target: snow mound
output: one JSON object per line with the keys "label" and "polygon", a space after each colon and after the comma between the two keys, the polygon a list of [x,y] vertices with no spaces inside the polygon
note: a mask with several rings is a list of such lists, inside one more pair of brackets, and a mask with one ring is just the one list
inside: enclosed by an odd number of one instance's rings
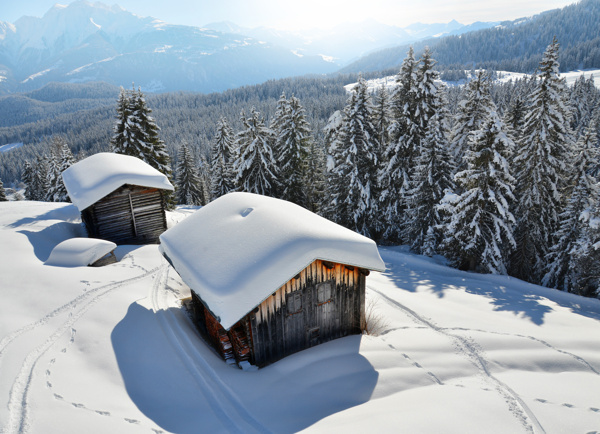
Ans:
{"label": "snow mound", "polygon": [[161,235],[160,250],[179,273],[186,284],[196,292],[208,306],[224,328],[228,329],[276,290],[314,261],[320,259],[380,271],[386,269],[374,241],[334,223],[290,202],[248,193],[230,193],[212,202]]}
{"label": "snow mound", "polygon": [[104,240],[89,238],[72,238],[59,243],[52,251],[48,259],[44,264],[48,265],[69,267],[86,266],[92,264],[111,252],[118,246],[115,243]]}
{"label": "snow mound", "polygon": [[71,201],[81,211],[87,208],[96,202],[125,184],[169,190],[174,189],[166,176],[146,163],[139,159],[131,156],[111,153],[97,153],[73,165],[62,173],[63,180]]}

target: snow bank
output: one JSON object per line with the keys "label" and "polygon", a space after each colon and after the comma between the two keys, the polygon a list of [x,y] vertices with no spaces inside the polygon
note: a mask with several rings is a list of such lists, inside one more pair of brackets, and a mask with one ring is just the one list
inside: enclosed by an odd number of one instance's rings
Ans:
{"label": "snow bank", "polygon": [[161,250],[184,280],[202,299],[217,317],[224,328],[229,328],[281,286],[315,260],[320,259],[374,270],[383,271],[385,266],[380,257],[375,242],[319,216],[295,204],[278,199],[247,193],[231,193],[212,202],[161,235]]}
{"label": "snow bank", "polygon": [[89,238],[72,238],[59,243],[52,251],[49,258],[45,263],[46,265],[63,266],[67,267],[86,266],[92,264],[111,252],[118,246],[115,243],[104,240]]}
{"label": "snow bank", "polygon": [[73,165],[62,173],[64,183],[73,204],[81,211],[88,207],[125,184],[169,190],[174,189],[166,176],[138,158],[114,153],[100,153],[91,156]]}

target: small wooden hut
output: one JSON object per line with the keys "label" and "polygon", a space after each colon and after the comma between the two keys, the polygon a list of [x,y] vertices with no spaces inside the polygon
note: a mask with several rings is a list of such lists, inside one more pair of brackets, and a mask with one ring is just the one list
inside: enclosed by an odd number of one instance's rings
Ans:
{"label": "small wooden hut", "polygon": [[330,340],[360,332],[365,312],[365,280],[370,270],[381,270],[385,268],[373,241],[286,201],[247,193],[231,193],[212,202],[162,235],[160,250],[191,289],[194,315],[199,329],[225,360],[263,366],[296,352]]}
{"label": "small wooden hut", "polygon": [[63,172],[63,179],[71,201],[79,208],[89,236],[106,240],[119,244],[145,244],[158,243],[160,234],[167,229],[165,211],[165,191],[172,191],[173,187],[166,176],[138,158],[119,154],[107,153],[100,153],[91,156],[73,165]]}

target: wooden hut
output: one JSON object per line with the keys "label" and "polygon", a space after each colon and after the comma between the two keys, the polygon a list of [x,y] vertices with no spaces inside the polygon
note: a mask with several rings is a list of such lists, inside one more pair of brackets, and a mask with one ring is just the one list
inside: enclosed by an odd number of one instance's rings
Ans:
{"label": "wooden hut", "polygon": [[286,201],[247,193],[231,193],[212,202],[160,236],[160,250],[191,289],[193,309],[198,327],[225,360],[263,366],[296,352],[333,339],[360,332],[365,310],[365,280],[370,270],[384,270],[384,265],[373,241]]}
{"label": "wooden hut", "polygon": [[145,244],[158,243],[160,234],[167,229],[165,211],[165,191],[172,191],[173,187],[166,176],[138,158],[112,153],[100,153],[91,156],[73,165],[63,172],[63,179],[71,201],[79,208],[89,236],[106,240],[119,244]]}

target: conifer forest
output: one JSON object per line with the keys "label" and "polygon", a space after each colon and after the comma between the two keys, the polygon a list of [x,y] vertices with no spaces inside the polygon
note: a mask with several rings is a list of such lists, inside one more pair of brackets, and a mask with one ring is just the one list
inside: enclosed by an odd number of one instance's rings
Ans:
{"label": "conifer forest", "polygon": [[[599,152],[600,96],[592,78],[582,77],[569,87],[559,75],[559,43],[555,38],[545,50],[533,76],[506,82],[493,81],[493,73],[474,69],[463,86],[445,86],[431,50],[425,49],[417,56],[411,47],[393,79],[378,87],[369,86],[368,76],[348,75],[322,79],[312,78],[279,80],[213,95],[169,94],[146,97],[139,89],[108,89],[109,110],[102,106],[88,111],[88,119],[76,121],[96,125],[81,129],[94,137],[86,142],[65,130],[51,133],[42,121],[32,133],[45,138],[33,146],[25,145],[19,162],[11,162],[9,153],[1,154],[0,200],[4,200],[7,180],[15,187],[22,186],[27,200],[69,201],[59,174],[77,160],[94,153],[107,150],[137,156],[167,175],[176,188],[170,204],[203,205],[231,191],[247,191],[291,201],[385,245],[408,245],[416,254],[443,256],[455,268],[481,273],[506,274],[531,282],[589,297],[600,296],[600,157]],[[13,128],[2,139],[28,141],[23,132]],[[355,82],[348,92],[343,85]],[[107,130],[93,133],[94,128]]]}

